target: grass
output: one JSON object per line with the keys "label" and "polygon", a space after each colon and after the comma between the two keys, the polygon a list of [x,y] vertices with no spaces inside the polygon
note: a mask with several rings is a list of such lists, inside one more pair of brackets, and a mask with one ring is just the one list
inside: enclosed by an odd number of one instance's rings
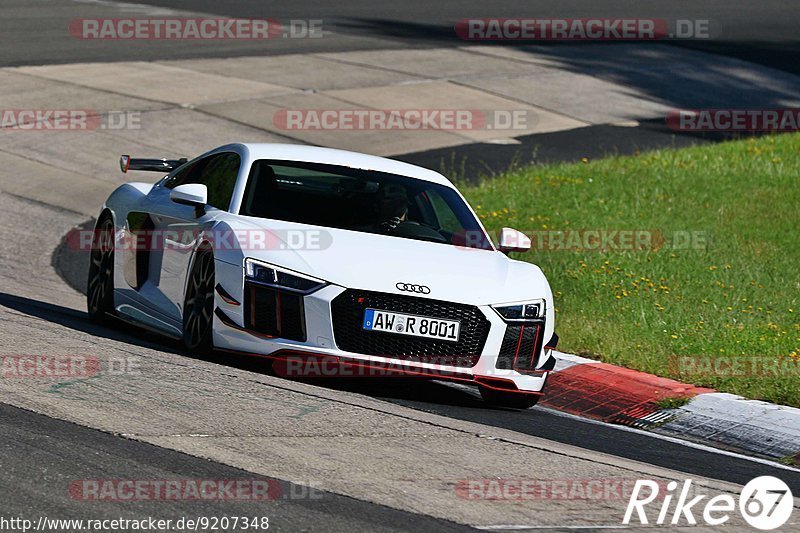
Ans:
{"label": "grass", "polygon": [[800,466],[800,453],[796,454],[798,455],[784,457],[779,460],[780,463],[789,466]]}
{"label": "grass", "polygon": [[692,398],[688,397],[664,397],[656,402],[656,404],[659,408],[663,410],[670,409],[676,409],[683,406],[689,404]]}
{"label": "grass", "polygon": [[[538,264],[548,277],[555,296],[557,330],[562,350],[748,397],[800,407],[800,207],[800,134],[785,134],[675,150],[661,150],[580,163],[518,168],[498,177],[461,189],[491,232],[508,225],[535,237],[534,250],[514,257]],[[643,230],[652,237],[651,245],[639,250],[629,247],[601,250],[555,245],[553,232],[596,230]],[[733,372],[729,363],[739,364]]]}

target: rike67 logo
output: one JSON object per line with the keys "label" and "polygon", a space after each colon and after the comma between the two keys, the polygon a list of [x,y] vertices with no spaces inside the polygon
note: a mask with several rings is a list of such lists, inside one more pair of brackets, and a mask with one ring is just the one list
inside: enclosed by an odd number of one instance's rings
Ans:
{"label": "rike67 logo", "polygon": [[787,523],[792,513],[794,504],[793,496],[788,486],[780,479],[770,476],[761,476],[750,481],[743,487],[737,503],[733,495],[725,494],[717,495],[704,502],[708,495],[696,495],[690,499],[690,495],[693,491],[692,482],[688,478],[678,492],[678,482],[672,481],[666,484],[666,494],[658,494],[665,484],[650,480],[637,480],[635,484],[624,515],[623,524],[628,525],[635,514],[641,524],[649,524],[645,507],[656,500],[660,506],[655,524],[683,525],[682,521],[689,525],[696,525],[698,521],[694,513],[698,514],[707,525],[722,525],[730,520],[732,515],[737,509],[748,525],[760,530],[774,530]]}

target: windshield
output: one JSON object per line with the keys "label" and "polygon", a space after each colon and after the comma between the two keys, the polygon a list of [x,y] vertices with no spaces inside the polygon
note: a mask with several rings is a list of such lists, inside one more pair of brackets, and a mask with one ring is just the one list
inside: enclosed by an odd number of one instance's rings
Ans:
{"label": "windshield", "polygon": [[322,164],[269,160],[257,160],[252,165],[240,212],[243,215],[343,229],[473,248],[492,249],[490,242],[476,219],[460,196],[452,188],[427,181],[386,173]]}

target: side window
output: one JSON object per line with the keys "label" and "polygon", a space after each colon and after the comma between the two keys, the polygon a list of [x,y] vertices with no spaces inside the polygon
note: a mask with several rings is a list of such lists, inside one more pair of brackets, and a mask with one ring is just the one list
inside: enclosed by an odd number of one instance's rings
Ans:
{"label": "side window", "polygon": [[225,153],[209,157],[203,169],[199,182],[205,184],[208,190],[208,204],[219,209],[226,210],[228,209],[236,182],[240,166],[240,158],[238,154],[232,153]]}
{"label": "side window", "polygon": [[224,210],[228,209],[236,182],[241,162],[238,153],[220,153],[197,161],[180,170],[174,175],[165,181],[164,187],[171,189],[179,185],[190,183],[200,183],[206,185],[208,192],[208,205]]}
{"label": "side window", "polygon": [[197,183],[197,179],[193,179],[193,170],[199,170],[204,160],[201,160],[196,162],[187,164],[182,167],[174,174],[166,179],[163,184],[164,188],[172,189],[177,186],[187,183]]}
{"label": "side window", "polygon": [[439,194],[436,190],[426,190],[427,194],[439,225],[439,229],[443,229],[452,233],[457,233],[463,230],[463,228],[457,217],[448,204]]}

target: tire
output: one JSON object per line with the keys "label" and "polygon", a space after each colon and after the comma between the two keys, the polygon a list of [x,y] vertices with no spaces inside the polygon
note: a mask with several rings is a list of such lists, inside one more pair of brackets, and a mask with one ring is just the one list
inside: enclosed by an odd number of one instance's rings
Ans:
{"label": "tire", "polygon": [[206,356],[213,353],[213,337],[212,332],[213,322],[215,279],[214,258],[211,250],[201,249],[197,253],[188,281],[183,311],[183,342],[186,349],[197,355]]}
{"label": "tire", "polygon": [[114,236],[115,231],[113,220],[110,214],[106,213],[101,216],[96,225],[93,235],[87,284],[87,312],[91,321],[97,324],[106,325],[112,322],[115,316],[114,299],[114,249],[115,245]]}
{"label": "tire", "polygon": [[531,408],[537,404],[541,395],[498,391],[496,390],[483,387],[480,387],[480,393],[485,402],[494,406],[507,408],[520,409],[522,410]]}

